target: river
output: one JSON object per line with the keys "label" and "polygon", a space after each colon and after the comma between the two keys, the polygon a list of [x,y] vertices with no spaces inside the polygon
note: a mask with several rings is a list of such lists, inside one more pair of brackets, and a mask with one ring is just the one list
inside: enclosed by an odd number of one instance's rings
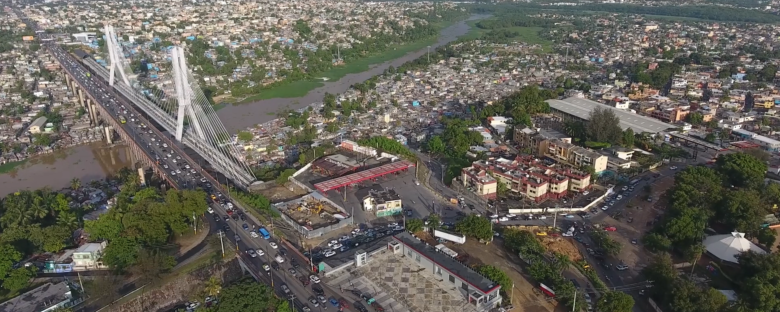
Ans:
{"label": "river", "polygon": [[[410,52],[399,58],[379,64],[375,64],[367,71],[353,74],[349,74],[334,82],[325,82],[324,85],[309,92],[306,96],[295,98],[277,98],[258,101],[250,103],[231,105],[216,111],[229,133],[234,133],[252,126],[269,121],[275,118],[275,113],[284,108],[296,109],[317,102],[321,102],[325,93],[339,94],[348,90],[353,84],[363,82],[374,76],[381,74],[391,66],[397,67],[405,63],[416,59],[422,56],[427,52],[427,48],[412,52]],[[468,33],[470,26],[465,23],[468,21],[482,19],[490,15],[472,15],[467,20],[461,21],[442,30],[437,42],[430,47],[433,49],[445,45]]]}
{"label": "river", "polygon": [[120,169],[131,165],[127,154],[128,148],[122,145],[107,146],[103,143],[95,143],[87,145],[82,145],[53,153],[36,157],[17,167],[10,172],[0,175],[0,197],[21,190],[32,190],[47,187],[56,190],[70,186],[70,181],[74,178],[79,178],[84,186],[91,181],[103,179],[108,175],[115,173]]}
{"label": "river", "polygon": [[[125,145],[108,146],[99,142],[89,145],[83,145],[32,159],[8,173],[0,174],[0,197],[21,190],[49,187],[55,190],[68,187],[72,178],[78,178],[85,184],[91,181],[102,179],[124,167],[130,166]],[[244,104],[227,106],[218,111],[218,115],[230,133],[234,133],[251,126],[271,120],[280,108],[298,108],[321,101],[325,93],[339,94],[349,89],[351,85],[365,81],[376,75],[382,74],[389,66],[397,67],[422,56],[427,52],[427,48],[408,53],[397,59],[379,64],[372,65],[370,69],[361,73],[349,74],[334,82],[325,82],[323,86],[311,91],[305,96],[297,98],[276,98]],[[442,30],[437,42],[430,47],[433,49],[445,45],[466,34],[470,28],[465,21],[487,18],[489,15],[472,15],[467,20],[456,23]]]}

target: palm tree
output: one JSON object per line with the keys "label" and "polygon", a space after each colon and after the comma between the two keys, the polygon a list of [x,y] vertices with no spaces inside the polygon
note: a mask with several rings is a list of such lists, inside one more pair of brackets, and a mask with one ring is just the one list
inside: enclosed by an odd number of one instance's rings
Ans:
{"label": "palm tree", "polygon": [[61,213],[57,218],[57,224],[63,226],[64,226],[70,229],[75,229],[79,227],[79,221],[77,217],[74,213],[70,212],[66,213]]}
{"label": "palm tree", "polygon": [[70,185],[71,189],[75,190],[79,190],[81,186],[81,182],[80,179],[76,178],[74,178],[70,181]]}
{"label": "palm tree", "polygon": [[45,206],[41,197],[36,196],[33,200],[33,201],[32,205],[28,208],[27,212],[32,219],[40,219],[46,217],[47,214],[48,216],[48,211]]}
{"label": "palm tree", "polygon": [[213,275],[210,279],[205,282],[204,289],[208,296],[217,296],[220,292],[222,287],[221,285],[221,281],[215,277]]}

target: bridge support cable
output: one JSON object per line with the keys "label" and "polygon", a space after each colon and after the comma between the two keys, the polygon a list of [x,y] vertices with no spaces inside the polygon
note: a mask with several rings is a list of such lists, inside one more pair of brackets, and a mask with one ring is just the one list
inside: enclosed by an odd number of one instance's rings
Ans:
{"label": "bridge support cable", "polygon": [[162,74],[154,80],[138,80],[135,75],[127,77],[125,69],[132,73],[132,68],[122,66],[128,63],[112,27],[107,26],[106,31],[112,65],[108,69],[91,59],[87,59],[83,62],[99,76],[111,82],[115,71],[119,72],[121,81],[112,85],[116,91],[128,99],[138,108],[163,127],[163,129],[175,136],[176,140],[193,149],[217,170],[239,185],[247,187],[257,179],[233,142],[232,137],[226,129],[187,66],[184,50],[180,47],[168,48],[171,58],[172,70],[168,73]]}

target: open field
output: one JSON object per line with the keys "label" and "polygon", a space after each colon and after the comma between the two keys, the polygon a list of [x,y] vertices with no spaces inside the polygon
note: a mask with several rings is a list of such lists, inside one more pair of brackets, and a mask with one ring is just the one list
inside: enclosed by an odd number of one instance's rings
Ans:
{"label": "open field", "polygon": [[[542,46],[542,52],[551,52],[553,42],[540,37],[539,32],[544,29],[541,27],[510,27],[496,30],[504,30],[516,32],[519,34],[514,38],[515,40],[529,44],[538,44]],[[459,39],[470,40],[478,39],[491,30],[481,29],[475,25],[480,21],[470,21],[466,23],[471,27],[468,33]]]}

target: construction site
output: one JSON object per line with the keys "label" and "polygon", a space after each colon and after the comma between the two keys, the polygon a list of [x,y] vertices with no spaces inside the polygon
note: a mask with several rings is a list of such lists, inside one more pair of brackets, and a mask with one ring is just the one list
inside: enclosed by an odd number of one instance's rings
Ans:
{"label": "construction site", "polygon": [[291,201],[275,205],[281,214],[283,219],[292,226],[306,238],[312,238],[321,236],[329,232],[351,224],[353,217],[342,208],[323,196],[317,192],[313,193]]}

